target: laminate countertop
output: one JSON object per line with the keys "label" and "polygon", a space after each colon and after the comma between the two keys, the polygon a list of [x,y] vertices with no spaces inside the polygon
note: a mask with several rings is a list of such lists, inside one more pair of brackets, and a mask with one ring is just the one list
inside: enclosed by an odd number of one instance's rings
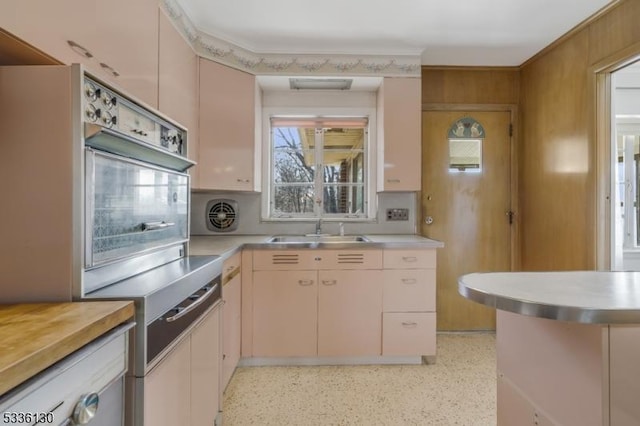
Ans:
{"label": "laminate countertop", "polygon": [[640,324],[640,272],[570,271],[564,272],[530,272],[476,273],[461,276],[458,281],[460,294],[469,299],[500,310],[531,316],[556,320],[593,324]]}
{"label": "laminate countertop", "polygon": [[0,305],[0,395],[1,395],[77,350],[121,323],[131,320],[134,315],[134,303],[129,301],[46,303]]}
{"label": "laminate countertop", "polygon": [[[209,236],[191,236],[189,246],[190,255],[216,255],[226,258],[243,248],[258,249],[291,249],[306,248],[295,244],[269,243],[273,235],[213,235]],[[444,247],[444,243],[417,235],[396,234],[384,235],[376,235],[364,234],[369,242],[344,243],[333,245],[333,243],[325,244],[317,248],[347,248],[360,247],[410,249],[433,248],[439,248]]]}

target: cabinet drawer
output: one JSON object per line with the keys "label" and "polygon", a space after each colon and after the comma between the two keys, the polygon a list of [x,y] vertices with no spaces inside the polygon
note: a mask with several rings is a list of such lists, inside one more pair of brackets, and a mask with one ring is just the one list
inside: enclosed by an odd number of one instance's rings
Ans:
{"label": "cabinet drawer", "polygon": [[241,252],[237,252],[229,258],[225,260],[223,266],[222,279],[223,285],[224,285],[233,278],[240,273],[241,261]]}
{"label": "cabinet drawer", "polygon": [[436,351],[436,313],[383,313],[383,328],[382,351],[382,356],[422,356],[435,355]]}
{"label": "cabinet drawer", "polygon": [[408,250],[402,250],[390,249],[384,251],[383,257],[385,269],[417,269],[436,268],[436,249]]}
{"label": "cabinet drawer", "polygon": [[435,311],[436,305],[436,273],[435,269],[413,269],[399,270],[383,270],[383,312],[431,312]]}

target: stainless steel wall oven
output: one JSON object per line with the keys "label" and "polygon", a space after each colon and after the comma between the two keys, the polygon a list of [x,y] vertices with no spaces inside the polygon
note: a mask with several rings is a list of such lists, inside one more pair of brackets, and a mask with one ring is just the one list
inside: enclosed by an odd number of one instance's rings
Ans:
{"label": "stainless steel wall oven", "polygon": [[0,67],[0,127],[7,142],[0,163],[0,178],[9,184],[9,203],[0,212],[0,222],[10,225],[3,229],[4,244],[0,249],[0,303],[114,299],[134,300],[136,305],[136,324],[127,381],[128,424],[145,425],[145,378],[186,335],[221,305],[221,260],[215,256],[189,256],[190,182],[187,170],[196,163],[187,158],[188,143],[187,130],[166,116],[86,73],[80,65],[66,66],[28,66]]}

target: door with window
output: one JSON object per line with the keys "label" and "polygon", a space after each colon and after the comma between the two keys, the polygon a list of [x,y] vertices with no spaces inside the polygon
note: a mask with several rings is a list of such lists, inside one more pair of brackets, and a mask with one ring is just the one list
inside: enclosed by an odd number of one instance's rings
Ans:
{"label": "door with window", "polygon": [[514,216],[511,203],[511,111],[423,111],[422,124],[422,182],[421,205],[422,210],[421,233],[427,237],[443,241],[446,246],[438,251],[437,282],[437,329],[442,330],[476,330],[495,329],[495,310],[466,299],[459,294],[457,280],[460,275],[473,272],[511,271],[511,244]]}

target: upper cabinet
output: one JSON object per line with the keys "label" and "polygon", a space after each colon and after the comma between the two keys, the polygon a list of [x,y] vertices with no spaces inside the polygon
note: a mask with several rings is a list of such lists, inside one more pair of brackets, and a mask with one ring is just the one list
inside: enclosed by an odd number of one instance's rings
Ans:
{"label": "upper cabinet", "polygon": [[200,57],[199,63],[199,146],[197,172],[198,176],[198,188],[203,189],[247,191],[260,191],[260,153],[258,132],[260,126],[258,120],[260,116],[256,110],[260,104],[260,93],[257,87],[255,76]]}
{"label": "upper cabinet", "polygon": [[52,1],[30,0],[3,0],[0,4],[0,27],[65,64],[81,63],[95,76],[115,85],[154,108],[158,105],[158,0],[141,0],[133,2],[125,0],[114,0],[107,2],[95,0],[60,0]]}
{"label": "upper cabinet", "polygon": [[[198,162],[198,57],[187,41],[178,31],[167,16],[161,10],[159,20],[159,59],[158,76],[159,92],[158,109],[184,126],[188,128],[187,154],[190,159]],[[197,173],[190,169],[192,187],[198,187]]]}
{"label": "upper cabinet", "polygon": [[421,78],[395,78],[385,77],[378,93],[378,191],[419,191],[421,186]]}

